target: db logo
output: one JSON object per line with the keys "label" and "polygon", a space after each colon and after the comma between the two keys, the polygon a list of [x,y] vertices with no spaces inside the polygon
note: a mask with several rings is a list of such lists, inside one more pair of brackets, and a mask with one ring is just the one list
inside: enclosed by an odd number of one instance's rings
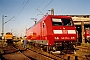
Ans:
{"label": "db logo", "polygon": [[63,34],[68,34],[68,31],[66,30],[62,30]]}

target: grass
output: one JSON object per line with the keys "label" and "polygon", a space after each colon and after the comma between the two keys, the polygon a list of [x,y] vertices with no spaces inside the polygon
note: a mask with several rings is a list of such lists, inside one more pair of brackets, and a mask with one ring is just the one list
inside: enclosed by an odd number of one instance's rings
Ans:
{"label": "grass", "polygon": [[81,46],[86,47],[90,47],[90,43],[83,43],[85,44],[81,44]]}

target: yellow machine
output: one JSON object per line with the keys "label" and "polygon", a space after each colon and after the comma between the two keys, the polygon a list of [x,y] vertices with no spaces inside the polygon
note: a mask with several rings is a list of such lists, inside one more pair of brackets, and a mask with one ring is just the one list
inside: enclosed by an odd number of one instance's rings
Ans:
{"label": "yellow machine", "polygon": [[5,35],[5,39],[7,43],[12,43],[13,41],[12,42],[13,38],[13,34],[11,32],[7,32]]}

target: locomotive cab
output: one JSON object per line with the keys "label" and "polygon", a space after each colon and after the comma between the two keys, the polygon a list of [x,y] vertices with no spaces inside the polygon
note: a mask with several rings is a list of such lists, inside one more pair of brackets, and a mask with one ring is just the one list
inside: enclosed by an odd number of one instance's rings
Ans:
{"label": "locomotive cab", "polygon": [[74,46],[77,38],[76,35],[76,29],[71,18],[65,17],[67,18],[52,18],[52,26],[54,38],[54,42],[55,46],[59,47],[60,48],[61,47],[63,49],[68,49],[72,48],[73,50],[73,44]]}
{"label": "locomotive cab", "polygon": [[13,43],[12,39],[13,41],[13,34],[11,32],[7,32],[5,35],[5,39],[8,44],[12,44]]}
{"label": "locomotive cab", "polygon": [[[52,26],[53,28],[54,39],[57,41],[57,40],[64,41],[76,41],[76,30],[72,22],[72,20],[65,18],[67,19],[62,19],[62,22],[61,19],[58,19],[59,20],[61,21],[57,21],[58,20],[56,19],[53,19],[52,25],[53,24]],[[55,22],[54,20],[55,20],[56,20]]]}

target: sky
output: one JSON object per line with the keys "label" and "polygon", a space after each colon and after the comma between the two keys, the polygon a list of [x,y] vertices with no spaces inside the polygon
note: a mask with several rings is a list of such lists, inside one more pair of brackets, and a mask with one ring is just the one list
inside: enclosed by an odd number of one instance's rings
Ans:
{"label": "sky", "polygon": [[[0,32],[1,34],[2,33],[2,15],[6,16],[8,17],[4,17],[4,22],[8,21],[8,22],[4,24],[4,34],[7,32],[12,32],[13,34],[13,35],[21,37],[20,36],[24,37],[22,36],[25,36],[25,33],[26,29],[27,29],[32,26],[34,25],[34,20],[33,22],[32,18],[36,18],[38,22],[46,13],[50,14],[50,11],[47,10],[52,10],[50,9],[54,8],[54,14],[57,15],[87,15],[85,14],[89,15],[90,13],[90,0],[0,0]],[[2,35],[0,34],[0,36]]]}

